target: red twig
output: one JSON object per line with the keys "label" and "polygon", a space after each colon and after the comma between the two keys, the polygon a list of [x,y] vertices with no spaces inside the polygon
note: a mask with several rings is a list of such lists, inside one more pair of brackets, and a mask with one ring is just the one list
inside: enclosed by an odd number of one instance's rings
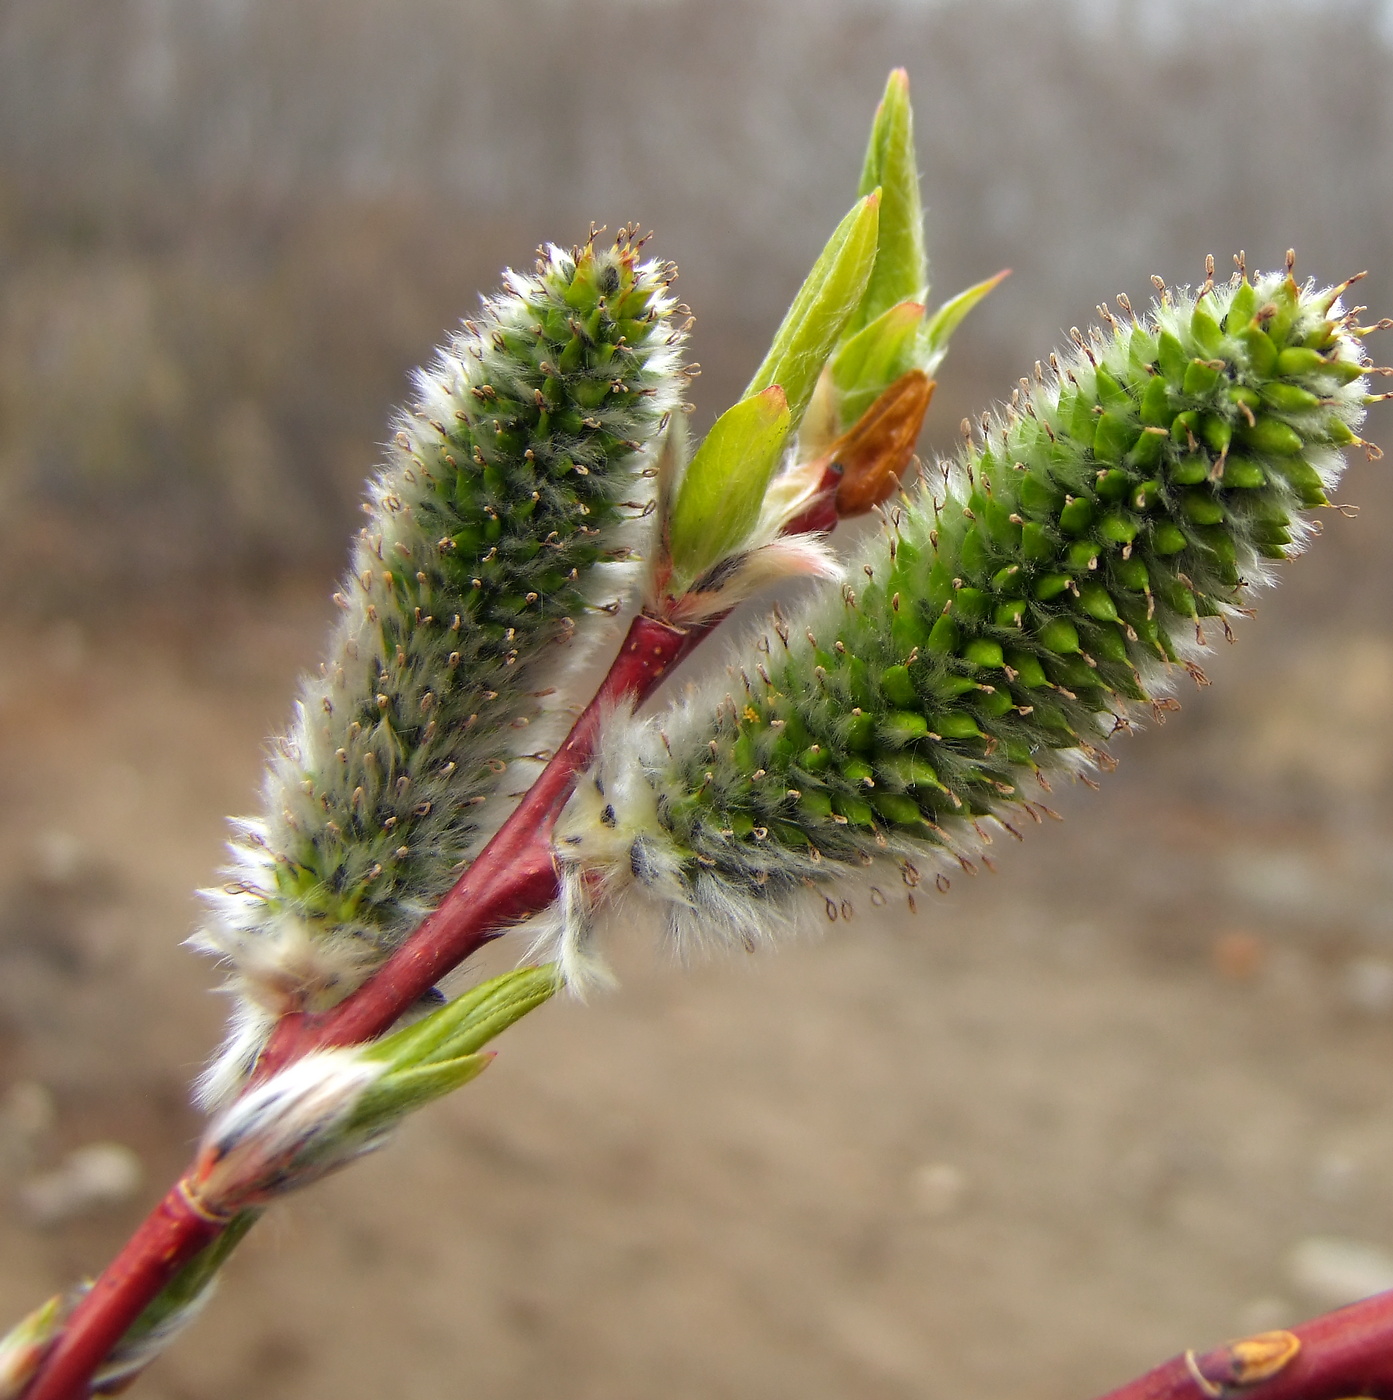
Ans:
{"label": "red twig", "polygon": [[209,1219],[191,1205],[180,1184],[176,1184],[152,1211],[78,1305],[25,1393],[25,1400],[84,1400],[93,1376],[149,1302],[170,1282],[178,1271],[221,1233],[224,1224]]}
{"label": "red twig", "polygon": [[[279,1022],[257,1068],[258,1081],[314,1049],[360,1042],[381,1034],[428,989],[480,947],[518,921],[547,907],[557,894],[557,880],[550,849],[551,830],[578,771],[590,761],[603,715],[623,703],[641,703],[671,670],[720,622],[719,617],[683,630],[642,615],[635,619],[602,685],[528,794],[436,909],[370,980],[331,1011],[316,1015],[290,1014]],[[184,1265],[219,1234],[222,1227],[194,1211],[177,1185],[148,1217],[74,1310],[24,1395],[24,1400],[86,1400],[90,1379],[145,1307]]]}
{"label": "red twig", "polygon": [[1268,1333],[1231,1343],[1204,1354],[1184,1353],[1099,1400],[1248,1400],[1341,1400],[1345,1397],[1372,1397],[1376,1400],[1393,1400],[1393,1291],[1316,1318],[1287,1332]]}

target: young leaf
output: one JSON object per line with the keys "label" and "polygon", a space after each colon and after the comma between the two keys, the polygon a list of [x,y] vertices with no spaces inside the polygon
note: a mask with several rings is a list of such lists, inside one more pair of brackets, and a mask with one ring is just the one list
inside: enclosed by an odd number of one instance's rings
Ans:
{"label": "young leaf", "polygon": [[939,307],[927,321],[922,332],[924,350],[922,367],[931,374],[947,353],[949,342],[957,327],[973,309],[1010,274],[1008,268],[991,277],[966,289]]}
{"label": "young leaf", "polygon": [[0,1400],[17,1400],[38,1368],[39,1364],[58,1332],[63,1317],[63,1295],[57,1295],[24,1318],[0,1339]]}
{"label": "young leaf", "polygon": [[793,420],[783,387],[776,383],[734,405],[717,420],[688,466],[680,486],[668,528],[668,544],[677,577],[688,584],[744,541],[757,519]]}
{"label": "young leaf", "polygon": [[407,1114],[469,1082],[480,1074],[495,1057],[491,1052],[464,1056],[388,1073],[366,1090],[345,1125],[345,1132],[374,1134],[386,1130]]}
{"label": "young leaf", "polygon": [[896,304],[908,300],[924,301],[928,293],[929,273],[923,234],[923,219],[907,72],[903,68],[892,71],[876,114],[858,191],[864,196],[878,187],[882,193],[876,262],[861,304],[850,318],[849,329],[854,333]]}
{"label": "young leaf", "polygon": [[839,224],[795,298],[765,358],[745,392],[746,400],[773,385],[780,385],[786,397],[791,427],[796,427],[808,405],[821,370],[850,317],[861,302],[876,258],[880,195],[875,190],[860,200]]}
{"label": "young leaf", "polygon": [[923,326],[925,308],[919,302],[905,301],[894,305],[842,344],[830,362],[831,385],[836,392],[838,428],[844,432],[865,413],[885,389],[911,370],[921,368],[920,334]]}
{"label": "young leaf", "polygon": [[546,1001],[558,987],[556,970],[549,966],[520,968],[480,984],[414,1023],[372,1043],[363,1052],[368,1058],[388,1062],[390,1074],[473,1054],[527,1012]]}

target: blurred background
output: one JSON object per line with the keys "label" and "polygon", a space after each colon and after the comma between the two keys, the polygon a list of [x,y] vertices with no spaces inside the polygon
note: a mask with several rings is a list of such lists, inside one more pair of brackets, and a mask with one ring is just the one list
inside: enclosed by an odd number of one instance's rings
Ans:
{"label": "blurred background", "polygon": [[[219,858],[223,815],[252,804],[265,737],[285,721],[295,673],[315,660],[361,488],[409,369],[539,240],[580,240],[592,222],[652,226],[694,310],[699,427],[738,393],[822,239],[852,199],[870,116],[892,65],[911,72],[938,298],[1007,266],[1015,273],[957,336],[925,437],[931,450],[1119,290],[1145,304],[1151,274],[1197,283],[1206,253],[1271,268],[1294,245],[1298,272],[1329,283],[1365,268],[1370,319],[1393,308],[1393,6],[1368,0],[191,0],[8,0],[0,9],[0,997],[0,1315],[13,1317],[104,1261],[180,1164],[197,1127],[184,1087],[219,1030],[214,971],[178,948]],[[842,925],[774,956],[681,969],[653,955],[641,929],[618,955],[623,987],[589,1005],[552,1005],[509,1034],[488,1076],[415,1122],[388,1151],[278,1211],[245,1246],[209,1315],[141,1384],[151,1400],[598,1397],[1044,1397],[1080,1400],[1183,1348],[1290,1322],[1393,1282],[1393,803],[1392,493],[1387,468],[1359,457],[1324,533],[1164,728],[1123,742],[1102,793],[1059,793],[1066,820],[1000,856],[1000,874]]]}

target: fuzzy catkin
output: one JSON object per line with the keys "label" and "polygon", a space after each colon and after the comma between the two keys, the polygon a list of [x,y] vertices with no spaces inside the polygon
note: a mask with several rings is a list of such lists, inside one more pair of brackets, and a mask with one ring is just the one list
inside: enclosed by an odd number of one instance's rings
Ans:
{"label": "fuzzy catkin", "polygon": [[643,721],[617,714],[557,829],[557,854],[567,874],[561,943],[573,981],[590,972],[589,929],[596,907],[629,889],[657,897],[679,942],[759,942],[789,922],[796,892],[893,857],[912,886],[923,856],[970,862],[992,824],[1012,831],[1012,812],[1037,813],[1022,784],[1051,768],[1086,766],[1130,715],[1165,692],[1171,670],[1203,646],[1203,618],[1227,618],[1307,534],[1303,511],[1325,504],[1364,412],[1366,368],[1356,333],[1331,292],[1298,287],[1288,274],[1162,297],[1149,318],[1092,332],[1014,395],[1011,407],[983,419],[958,458],[889,509],[884,531],[848,563],[846,586],[825,588],[793,618],[775,618],[742,649],[726,677],[698,688],[670,714]]}
{"label": "fuzzy catkin", "polygon": [[653,449],[685,386],[669,265],[638,261],[641,243],[626,229],[612,247],[543,248],[534,276],[508,273],[506,285],[415,377],[416,398],[397,418],[387,464],[369,485],[365,525],[336,599],[343,611],[319,673],[304,680],[291,729],[273,748],[260,817],[236,823],[227,885],[205,893],[213,917],[193,942],[230,963],[238,1003],[232,1037],[205,1083],[205,1099],[221,1098],[245,1070],[272,1018],[290,1009],[322,1009],[345,996],[402,940],[452,884],[482,837],[500,820],[499,779],[510,759],[545,742],[529,721],[575,698],[556,692],[588,631],[582,618],[636,583],[635,522],[651,509]]}

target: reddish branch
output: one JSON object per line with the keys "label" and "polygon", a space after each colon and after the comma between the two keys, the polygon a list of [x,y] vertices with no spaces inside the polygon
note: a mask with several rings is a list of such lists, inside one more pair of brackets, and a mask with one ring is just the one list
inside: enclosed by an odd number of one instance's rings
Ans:
{"label": "reddish branch", "polygon": [[1204,1354],[1184,1353],[1099,1400],[1344,1400],[1348,1397],[1372,1397],[1376,1400],[1393,1400],[1393,1292],[1387,1292],[1312,1320],[1287,1332],[1269,1333],[1231,1343]]}
{"label": "reddish branch", "polygon": [[[427,990],[481,946],[521,920],[548,907],[559,889],[550,846],[551,830],[578,771],[589,763],[603,715],[621,704],[642,702],[672,669],[719,623],[720,617],[684,630],[642,615],[635,619],[600,689],[526,796],[438,907],[368,982],[332,1010],[314,1016],[299,1012],[281,1019],[257,1067],[258,1080],[315,1049],[361,1042],[383,1033]],[[146,1306],[186,1263],[217,1237],[223,1227],[193,1210],[180,1182],[162,1200],[74,1310],[25,1393],[24,1400],[85,1400],[92,1377]]]}
{"label": "reddish branch", "polygon": [[91,1377],[96,1373],[140,1314],[181,1269],[222,1232],[226,1222],[215,1221],[198,1212],[184,1192],[182,1182],[175,1185],[148,1216],[77,1306],[25,1394],[25,1400],[59,1396],[85,1400]]}

